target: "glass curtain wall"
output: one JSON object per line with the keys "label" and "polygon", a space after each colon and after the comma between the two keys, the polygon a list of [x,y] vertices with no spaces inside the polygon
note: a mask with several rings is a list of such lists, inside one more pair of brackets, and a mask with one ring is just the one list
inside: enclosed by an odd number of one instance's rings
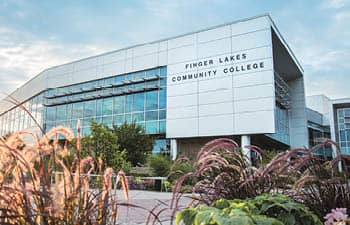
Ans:
{"label": "glass curtain wall", "polygon": [[[46,130],[58,125],[63,125],[71,128],[76,132],[76,125],[79,118],[81,120],[82,134],[86,135],[90,134],[90,129],[89,124],[92,119],[105,124],[110,127],[114,124],[119,125],[125,122],[129,123],[134,122],[144,127],[148,134],[165,134],[166,98],[166,67],[159,68],[107,78],[102,80],[79,84],[67,87],[50,90],[46,96],[46,113],[47,117],[44,126]],[[72,93],[68,95],[63,93]]]}
{"label": "glass curtain wall", "polygon": [[350,154],[350,108],[340,108],[338,109],[337,110],[337,126],[338,142],[340,144],[341,150],[343,154]]}

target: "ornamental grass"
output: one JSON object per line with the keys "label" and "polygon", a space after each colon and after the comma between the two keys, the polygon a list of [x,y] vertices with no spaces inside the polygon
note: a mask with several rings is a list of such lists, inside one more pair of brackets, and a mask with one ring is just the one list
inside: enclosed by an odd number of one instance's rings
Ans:
{"label": "ornamental grass", "polygon": [[[45,225],[64,224],[117,224],[119,203],[115,187],[120,183],[123,191],[125,200],[128,200],[128,186],[125,174],[121,171],[116,172],[111,168],[107,168],[102,171],[102,161],[96,163],[91,157],[80,158],[80,126],[78,121],[78,132],[76,138],[70,129],[60,126],[52,129],[41,138],[32,132],[26,131],[15,132],[5,138],[0,138],[0,224],[41,224]],[[100,169],[100,188],[90,187],[90,174],[96,167]],[[68,145],[75,137],[77,141],[74,150],[68,150]],[[66,140],[63,144],[59,142],[59,136]],[[25,141],[30,137],[32,141]]]}

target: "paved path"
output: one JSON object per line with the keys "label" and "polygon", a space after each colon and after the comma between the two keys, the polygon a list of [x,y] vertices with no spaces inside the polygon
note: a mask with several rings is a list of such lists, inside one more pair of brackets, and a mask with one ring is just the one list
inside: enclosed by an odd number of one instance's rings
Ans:
{"label": "paved path", "polygon": [[[147,191],[131,190],[129,193],[129,203],[146,209],[142,209],[133,207],[127,207],[123,206],[119,208],[119,218],[118,222],[122,224],[126,224],[130,225],[137,224],[145,224],[149,215],[152,221],[148,224],[153,224],[154,216],[150,216],[150,212],[153,208],[153,212],[156,214],[162,211],[159,216],[161,222],[154,223],[156,224],[170,224],[172,212],[169,208],[172,197],[172,193]],[[191,195],[187,194],[182,197],[179,204],[179,208],[183,208],[187,206],[191,201]],[[123,199],[123,193],[118,191],[119,200]],[[125,202],[124,200],[119,202]],[[154,209],[155,206],[159,206],[157,207]]]}

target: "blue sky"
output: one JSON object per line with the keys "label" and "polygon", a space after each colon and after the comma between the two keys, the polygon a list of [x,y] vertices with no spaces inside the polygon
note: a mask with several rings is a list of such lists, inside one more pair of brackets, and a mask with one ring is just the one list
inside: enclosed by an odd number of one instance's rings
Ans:
{"label": "blue sky", "polygon": [[218,0],[212,1],[198,0],[154,1],[113,0],[107,1],[77,0],[66,1],[0,0],[0,92],[10,93],[34,76],[46,68],[82,58],[132,45],[164,38],[224,23],[265,13],[269,13],[305,70],[305,86],[307,95],[320,94],[325,94],[332,98],[350,97],[350,0],[293,0],[289,1],[233,0]]}

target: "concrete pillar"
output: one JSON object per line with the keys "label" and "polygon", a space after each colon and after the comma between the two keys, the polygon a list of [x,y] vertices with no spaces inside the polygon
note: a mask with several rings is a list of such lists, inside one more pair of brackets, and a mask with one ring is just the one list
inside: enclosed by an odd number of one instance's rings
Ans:
{"label": "concrete pillar", "polygon": [[178,152],[177,145],[177,140],[175,139],[171,139],[170,142],[170,153],[172,160],[176,160]]}
{"label": "concrete pillar", "polygon": [[247,159],[250,164],[251,162],[251,153],[249,149],[244,146],[252,145],[251,144],[251,137],[247,135],[242,135],[241,138],[241,146],[243,153],[244,156],[246,156],[246,160]]}

